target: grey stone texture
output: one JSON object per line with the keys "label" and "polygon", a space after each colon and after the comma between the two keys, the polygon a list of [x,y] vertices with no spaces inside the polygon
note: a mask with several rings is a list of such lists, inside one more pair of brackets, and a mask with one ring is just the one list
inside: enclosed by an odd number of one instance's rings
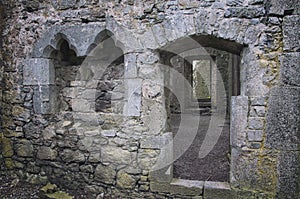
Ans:
{"label": "grey stone texture", "polygon": [[[82,188],[97,193],[112,194],[112,198],[264,198],[286,197],[298,198],[299,186],[299,76],[299,1],[293,0],[202,0],[131,1],[61,0],[1,1],[1,12],[3,3],[7,6],[5,22],[0,17],[0,61],[0,144],[0,168],[10,169],[15,174],[32,182],[56,181],[62,187],[76,189]],[[198,49],[200,55],[209,54],[219,65],[229,102],[231,86],[236,88],[230,109],[231,124],[230,189],[210,182],[174,179],[172,164],[157,172],[151,170],[156,162],[172,160],[173,148],[163,148],[174,136],[169,132],[167,118],[171,116],[168,111],[169,99],[164,87],[170,84],[180,85],[180,93],[186,93],[179,79],[169,82],[168,70],[161,70],[163,64],[172,65],[172,60],[182,61],[191,49]],[[226,80],[231,69],[237,77],[237,86]],[[118,61],[101,71],[118,56],[124,55]],[[228,58],[228,55],[241,58],[241,62]],[[174,54],[181,55],[169,60]],[[182,95],[185,100],[191,96]],[[229,63],[237,67],[228,67]]]}
{"label": "grey stone texture", "polygon": [[299,65],[300,61],[300,53],[298,52],[294,52],[296,53],[284,53],[281,57],[280,77],[281,83],[290,86],[295,86],[300,87],[300,69]]}
{"label": "grey stone texture", "polygon": [[231,136],[230,140],[231,142],[231,146],[236,147],[241,147],[245,145],[246,139],[246,134],[248,123],[247,125],[248,109],[249,105],[248,104],[248,97],[246,96],[238,96],[230,98],[232,99],[231,105],[232,109],[231,110],[231,120],[230,124],[231,132]]}
{"label": "grey stone texture", "polygon": [[248,130],[247,134],[248,136],[248,141],[257,141],[259,142],[263,140],[263,131],[261,130]]}
{"label": "grey stone texture", "polygon": [[236,198],[235,192],[231,190],[231,189],[228,183],[224,182],[214,182],[206,181],[204,184],[204,198],[210,199],[221,198],[227,199]]}
{"label": "grey stone texture", "polygon": [[298,14],[299,16],[300,10],[300,5],[299,1],[295,0],[270,0],[269,5],[270,6],[269,10],[269,14],[279,15],[283,15],[288,13],[293,14]]}
{"label": "grey stone texture", "polygon": [[[299,51],[300,47],[300,37],[299,33],[300,29],[300,16],[298,15],[290,15],[292,16],[287,16],[283,18],[283,41],[284,47],[283,45],[284,50],[290,52]],[[299,1],[297,1],[298,3],[299,5]]]}
{"label": "grey stone texture", "polygon": [[23,70],[24,71],[23,76],[23,84],[26,85],[45,85],[54,84],[55,78],[55,71],[53,63],[53,61],[49,59],[37,58],[33,58],[35,59],[28,59],[24,61]]}
{"label": "grey stone texture", "polygon": [[114,180],[116,176],[116,172],[114,167],[110,166],[98,165],[95,170],[95,180],[105,183],[109,184],[113,184]]}
{"label": "grey stone texture", "polygon": [[284,152],[280,152],[278,160],[278,176],[279,174],[278,181],[278,189],[276,197],[280,198],[284,197],[285,198],[290,198],[290,199],[299,197],[300,187],[300,183],[299,178],[300,180],[299,166],[297,166],[297,165],[299,161],[299,151],[282,151]]}
{"label": "grey stone texture", "polygon": [[267,112],[266,123],[266,147],[274,149],[287,150],[299,150],[299,141],[300,105],[299,101],[300,93],[300,89],[295,87],[276,87],[271,90],[269,102],[269,107]]}
{"label": "grey stone texture", "polygon": [[[86,56],[89,51],[90,45],[96,42],[96,38],[101,31],[105,29],[105,27],[97,24],[98,25],[91,25],[69,26],[53,26],[48,32],[44,34],[43,39],[40,40],[35,44],[35,48],[32,53],[32,57],[38,58],[39,57],[49,58],[52,50],[57,49],[58,43],[61,39],[65,39],[70,42],[70,46],[72,46],[74,51],[75,51],[77,56]],[[97,43],[94,44],[97,45]]]}
{"label": "grey stone texture", "polygon": [[57,151],[53,149],[52,149],[49,147],[47,147],[43,146],[39,148],[37,152],[37,158],[38,158],[42,160],[55,160],[57,156]]}

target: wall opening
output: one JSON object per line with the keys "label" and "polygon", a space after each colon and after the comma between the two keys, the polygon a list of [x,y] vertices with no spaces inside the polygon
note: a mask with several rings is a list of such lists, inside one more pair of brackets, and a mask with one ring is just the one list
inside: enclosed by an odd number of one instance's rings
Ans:
{"label": "wall opening", "polygon": [[61,39],[58,43],[58,50],[54,50],[51,54],[51,58],[54,60],[55,72],[55,83],[57,98],[56,109],[57,112],[68,111],[72,111],[72,107],[71,98],[67,96],[64,94],[67,89],[70,89],[72,80],[73,81],[75,81],[78,71],[85,57],[79,57],[77,56],[75,51],[71,49],[69,44],[67,40],[63,39]]}
{"label": "wall opening", "polygon": [[[170,66],[182,74],[189,83],[192,89],[188,89],[184,88],[182,93],[184,100],[184,104],[179,104],[178,96],[166,89],[166,102],[168,117],[168,127],[175,137],[179,129],[179,125],[183,125],[185,131],[188,133],[196,124],[184,124],[180,123],[182,114],[186,117],[190,117],[192,122],[196,114],[200,114],[199,126],[196,137],[191,145],[183,155],[173,163],[173,178],[189,180],[229,182],[230,164],[230,106],[231,96],[235,96],[240,94],[239,72],[240,56],[234,51],[224,51],[224,48],[221,49],[213,48],[208,45],[205,46],[206,54],[201,54],[185,55],[182,53],[175,54],[165,51],[161,51],[161,63]],[[203,158],[199,158],[199,154],[200,148],[203,143],[210,124],[213,116],[218,116],[220,109],[225,109],[226,115],[224,124],[220,125],[222,132],[216,144],[207,156]],[[177,79],[170,77],[167,84],[180,84]],[[226,100],[227,104],[226,107],[221,107],[217,104],[218,100]],[[225,91],[221,92],[220,83],[224,84]],[[218,71],[220,75],[217,75]]]}

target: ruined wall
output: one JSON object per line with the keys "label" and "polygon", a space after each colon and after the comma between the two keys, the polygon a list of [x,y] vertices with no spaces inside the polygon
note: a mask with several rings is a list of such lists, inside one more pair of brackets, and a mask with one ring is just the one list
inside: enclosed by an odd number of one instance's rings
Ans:
{"label": "ruined wall", "polygon": [[[120,190],[136,190],[142,193],[159,192],[168,195],[180,195],[184,198],[196,196],[211,198],[226,197],[230,198],[265,197],[285,197],[296,198],[299,193],[299,101],[300,92],[299,87],[299,1],[269,0],[214,0],[126,1],[67,1],[67,0],[33,1],[7,1],[2,3],[13,10],[10,16],[5,20],[6,24],[3,34],[3,48],[1,52],[2,59],[0,71],[1,85],[1,150],[6,169],[34,183],[43,183],[50,181],[59,185],[75,189],[80,188],[99,193]],[[157,51],[187,36],[194,36],[203,45],[241,55],[241,95],[232,99],[231,116],[231,171],[230,188],[222,189],[211,186],[209,182],[198,183],[195,189],[190,189],[179,184],[172,184],[169,175],[163,180],[150,172],[160,153],[166,156],[170,153],[161,149],[172,137],[166,131],[166,122],[167,112],[165,108],[164,89],[155,82],[163,82],[167,75],[160,71],[161,56]],[[96,67],[102,59],[92,55],[89,64],[79,66],[79,76],[69,82],[68,89],[61,88],[71,102],[65,109],[57,108],[57,99],[56,78],[63,73],[70,73],[70,69],[61,71],[64,66],[52,62],[51,52],[59,49],[59,42],[63,37],[78,57],[84,59],[95,45],[101,44],[100,33],[108,29],[114,36],[115,44],[124,52],[124,79],[125,89],[113,87],[115,99],[121,101],[114,106],[119,111],[115,114],[106,113],[90,105],[95,102],[95,93],[110,84],[101,85],[101,77],[98,77]],[[207,39],[201,39],[196,35],[206,35]],[[80,70],[85,66],[90,70]],[[98,100],[107,100],[105,96]]]}

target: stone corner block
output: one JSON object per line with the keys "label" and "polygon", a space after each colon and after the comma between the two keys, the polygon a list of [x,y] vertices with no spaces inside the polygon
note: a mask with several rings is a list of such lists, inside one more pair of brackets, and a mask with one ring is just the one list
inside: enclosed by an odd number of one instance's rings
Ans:
{"label": "stone corner block", "polygon": [[300,61],[300,52],[296,52],[294,53],[286,53],[281,56],[281,62],[280,75],[280,79],[281,83],[287,85],[292,86],[296,86],[300,87],[300,69],[299,65]]}
{"label": "stone corner block", "polygon": [[299,35],[300,29],[300,16],[298,15],[290,15],[292,16],[287,16],[283,18],[283,36],[284,50],[287,51],[299,51],[300,47],[300,33]]}
{"label": "stone corner block", "polygon": [[231,133],[231,146],[238,147],[240,147],[245,146],[246,142],[247,120],[249,105],[249,101],[248,96],[233,96],[231,99],[231,108],[232,106],[231,113],[231,127],[230,125]]}
{"label": "stone corner block", "polygon": [[278,196],[275,198],[284,198],[285,196],[289,196],[289,198],[299,198],[300,194],[300,176],[299,159],[300,155],[299,151],[283,151],[285,152],[280,152],[278,160],[277,170],[278,174],[278,188],[276,196]]}
{"label": "stone corner block", "polygon": [[54,84],[55,82],[55,70],[53,62],[49,59],[39,58],[34,58],[30,59],[27,59],[23,64],[23,84],[26,85],[45,85]]}
{"label": "stone corner block", "polygon": [[299,136],[300,110],[300,105],[299,101],[300,97],[300,88],[294,87],[275,87],[271,89],[271,90],[266,120],[266,147],[268,148],[286,150],[298,150],[300,142]]}

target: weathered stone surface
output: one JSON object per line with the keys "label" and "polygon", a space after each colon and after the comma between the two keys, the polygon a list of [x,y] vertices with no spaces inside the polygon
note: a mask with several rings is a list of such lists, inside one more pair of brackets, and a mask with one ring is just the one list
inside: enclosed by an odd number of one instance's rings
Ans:
{"label": "weathered stone surface", "polygon": [[258,158],[255,153],[252,153],[248,151],[242,151],[239,149],[232,148],[231,153],[231,162],[230,167],[231,165],[230,181],[233,185],[247,187],[254,187],[259,186],[258,184],[259,180],[258,167]]}
{"label": "weathered stone surface", "polygon": [[113,184],[114,182],[114,180],[116,176],[116,172],[114,167],[110,166],[99,165],[96,167],[95,174],[95,179],[98,181],[109,184]]}
{"label": "weathered stone surface", "polygon": [[76,5],[77,1],[75,0],[51,0],[53,6],[57,9],[61,9],[61,10],[74,7]]}
{"label": "weathered stone surface", "polygon": [[150,170],[154,165],[157,160],[157,156],[159,155],[159,152],[151,149],[146,149],[144,150],[139,150],[138,153],[138,163],[140,168],[144,170]]}
{"label": "weathered stone surface", "polygon": [[44,85],[46,86],[38,86],[34,87],[33,104],[33,106],[35,113],[42,114],[48,114],[55,113],[57,110],[57,88],[54,86],[50,86]]}
{"label": "weathered stone surface", "polygon": [[124,56],[125,70],[124,74],[124,78],[136,78],[137,76],[137,70],[138,72],[137,63],[137,54],[135,53],[131,53],[129,54],[125,54]]}
{"label": "weathered stone surface", "polygon": [[280,77],[281,83],[291,86],[296,86],[300,87],[300,69],[299,65],[300,61],[300,53],[298,52],[294,53],[286,53],[282,55],[281,60]]}
{"label": "weathered stone surface", "polygon": [[55,78],[55,69],[52,60],[48,59],[38,58],[34,58],[36,59],[28,59],[24,61],[23,70],[24,71],[23,76],[23,84],[26,85],[45,85],[54,84]]}
{"label": "weathered stone surface", "polygon": [[265,117],[266,108],[263,106],[252,106],[250,109],[250,117]]}
{"label": "weathered stone surface", "polygon": [[102,130],[101,133],[102,136],[107,137],[115,137],[117,133],[116,130]]}
{"label": "weathered stone surface", "polygon": [[266,147],[276,149],[291,150],[295,150],[299,149],[299,140],[300,106],[299,102],[300,94],[300,89],[293,87],[289,88],[285,87],[274,87],[271,91],[268,110],[267,114],[266,125]]}
{"label": "weathered stone surface", "polygon": [[89,159],[88,157],[89,162],[96,163],[101,161],[101,153],[94,152],[90,154]]}
{"label": "weathered stone surface", "polygon": [[141,106],[141,93],[142,79],[127,79],[125,85],[126,95],[126,99],[127,101],[124,107],[124,115],[129,116],[140,116]]}
{"label": "weathered stone surface", "polygon": [[231,7],[233,8],[228,8],[225,13],[225,17],[230,17],[247,18],[255,18],[263,16],[265,13],[265,11],[263,7],[251,7],[247,8],[243,7]]}
{"label": "weathered stone surface", "polygon": [[219,182],[215,182],[205,181],[204,186],[204,198],[211,199],[221,198],[224,199],[229,199],[236,198],[235,192],[231,190],[229,184],[227,183]]}
{"label": "weathered stone surface", "polygon": [[[300,47],[300,34],[299,36],[300,28],[300,16],[298,15],[291,15],[293,16],[288,16],[284,17],[283,22],[283,41],[284,47],[283,47],[285,51],[299,51]],[[298,2],[299,4],[299,1]]]}
{"label": "weathered stone surface", "polygon": [[43,39],[39,40],[35,45],[35,47],[32,53],[32,57],[50,57],[51,51],[52,53],[53,48],[56,48],[58,42],[64,37],[69,41],[71,46],[74,46],[77,56],[85,56],[89,51],[90,45],[92,45],[96,39],[99,33],[106,28],[101,24],[92,24],[94,25],[88,24],[90,25],[60,26],[53,26],[49,31],[44,34]]}
{"label": "weathered stone surface", "polygon": [[258,142],[262,141],[263,137],[263,131],[259,130],[248,130],[247,134],[248,136],[248,141],[258,141]]}
{"label": "weathered stone surface", "polygon": [[118,147],[109,146],[106,146],[102,147],[101,156],[102,154],[102,160],[103,162],[107,162],[117,164],[130,164],[131,160],[131,153],[128,151]]}
{"label": "weathered stone surface", "polygon": [[197,196],[202,194],[203,192],[203,188],[204,182],[200,181],[193,181],[187,180],[175,179],[170,183],[150,182],[150,187],[151,191],[156,192],[162,192],[167,193],[184,195],[189,196]]}
{"label": "weathered stone surface", "polygon": [[86,158],[85,158],[84,154],[80,151],[78,150],[74,151],[72,150],[66,149],[60,154],[63,161],[68,163],[71,162],[84,162]]}
{"label": "weathered stone surface", "polygon": [[2,147],[2,153],[3,157],[12,157],[14,153],[13,147],[12,143],[10,139],[5,137],[4,137],[0,138],[0,139]]}
{"label": "weathered stone surface", "polygon": [[117,177],[117,187],[124,189],[131,189],[135,187],[137,181],[136,178],[135,178],[131,175],[130,175],[122,170],[118,172]]}
{"label": "weathered stone surface", "polygon": [[80,167],[80,171],[82,171],[88,173],[93,173],[94,171],[94,169],[92,165],[81,165]]}
{"label": "weathered stone surface", "polygon": [[73,99],[72,102],[72,107],[73,111],[85,113],[92,112],[94,112],[93,106],[95,106],[95,103],[93,103],[85,99]]}
{"label": "weathered stone surface", "polygon": [[52,149],[49,147],[47,147],[43,146],[39,148],[37,154],[37,158],[41,159],[42,160],[55,160],[57,156],[57,151],[53,149]]}
{"label": "weathered stone surface", "polygon": [[20,140],[18,144],[16,146],[16,152],[18,156],[23,157],[32,157],[33,155],[33,146],[29,140]]}
{"label": "weathered stone surface", "polygon": [[290,13],[299,14],[300,10],[300,4],[298,0],[270,0],[269,3],[270,8],[269,9],[269,14],[283,15],[287,13],[292,14]]}
{"label": "weathered stone surface", "polygon": [[291,199],[300,197],[300,176],[298,162],[299,164],[299,151],[283,151],[282,153],[281,151],[278,160],[278,168],[277,166],[278,172],[278,188],[276,197],[279,198],[287,198]]}
{"label": "weathered stone surface", "polygon": [[262,130],[264,127],[264,120],[263,118],[253,117],[249,117],[248,128],[252,130]]}
{"label": "weathered stone surface", "polygon": [[171,141],[172,141],[173,137],[173,136],[171,132],[167,133],[166,133],[160,136],[152,137],[141,140],[141,148],[147,149],[160,149],[165,146]]}
{"label": "weathered stone surface", "polygon": [[246,137],[247,122],[248,110],[248,97],[244,96],[239,96],[235,97],[231,97],[232,101],[231,106],[232,107],[231,112],[231,121],[230,125],[231,133],[231,146],[236,146],[241,147],[245,145]]}

